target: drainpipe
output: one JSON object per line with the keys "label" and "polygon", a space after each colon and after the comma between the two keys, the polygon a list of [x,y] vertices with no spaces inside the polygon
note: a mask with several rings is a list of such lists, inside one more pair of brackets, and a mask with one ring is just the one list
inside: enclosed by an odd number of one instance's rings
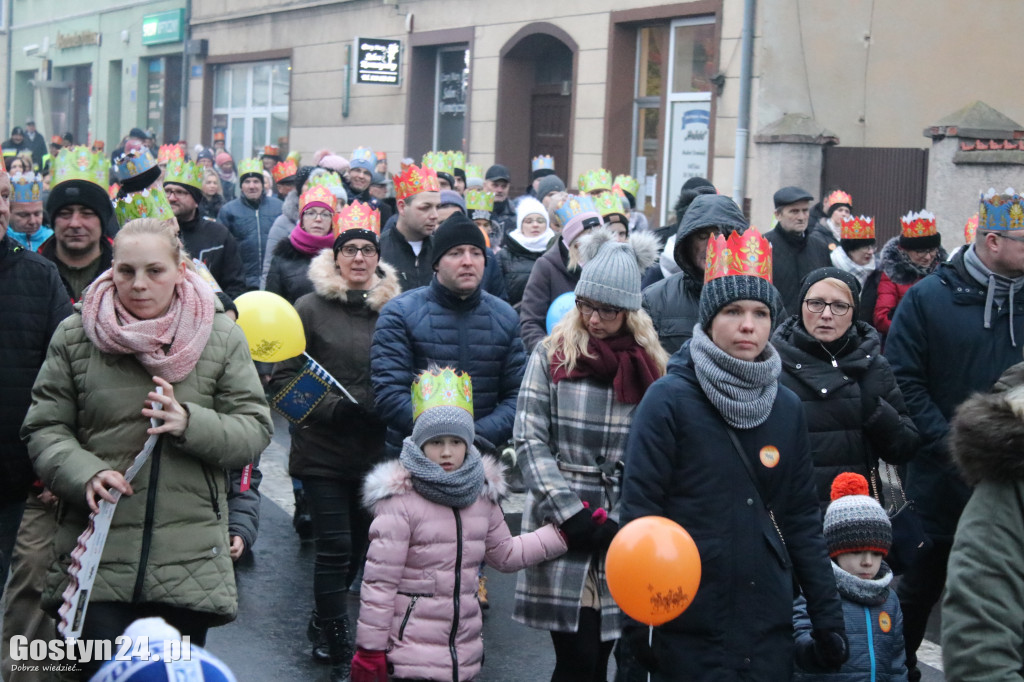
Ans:
{"label": "drainpipe", "polygon": [[739,106],[735,145],[735,161],[733,185],[733,199],[742,209],[746,192],[747,170],[747,154],[750,120],[750,103],[752,83],[753,42],[754,20],[756,0],[745,0],[743,25],[741,37],[741,61]]}
{"label": "drainpipe", "polygon": [[190,58],[188,44],[191,39],[191,22],[192,0],[185,0],[185,14],[184,18],[182,50],[181,107],[178,140],[189,139],[187,118],[190,76]]}
{"label": "drainpipe", "polygon": [[[6,96],[6,101],[7,105],[5,113],[5,122],[2,130],[11,130],[10,122],[13,118],[12,75],[13,71],[12,58],[12,49],[13,37],[12,33],[13,13],[13,0],[7,0],[5,9],[7,21],[6,31],[7,43],[6,55],[7,61]],[[35,100],[35,92],[33,87],[33,104]]]}

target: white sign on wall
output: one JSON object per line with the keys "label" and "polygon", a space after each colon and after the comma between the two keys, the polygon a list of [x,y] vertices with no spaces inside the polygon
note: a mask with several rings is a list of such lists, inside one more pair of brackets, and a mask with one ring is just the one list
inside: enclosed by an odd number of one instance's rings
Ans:
{"label": "white sign on wall", "polygon": [[669,181],[668,191],[669,197],[676,197],[687,180],[693,177],[707,177],[708,169],[710,111],[710,101],[677,101],[671,103],[671,113],[670,124],[671,136],[666,171],[666,176]]}

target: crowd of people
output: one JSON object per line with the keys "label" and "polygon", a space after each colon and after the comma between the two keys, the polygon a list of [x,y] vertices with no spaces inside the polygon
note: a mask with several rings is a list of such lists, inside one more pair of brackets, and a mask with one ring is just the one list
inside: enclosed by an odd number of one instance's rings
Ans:
{"label": "crowd of people", "polygon": [[[234,619],[239,605],[232,563],[253,549],[259,525],[259,457],[272,435],[271,407],[289,419],[296,533],[315,544],[306,638],[333,681],[470,680],[481,675],[487,570],[519,571],[512,613],[499,615],[550,633],[556,667],[530,673],[555,680],[604,681],[614,652],[618,679],[835,679],[920,679],[917,651],[942,589],[946,679],[991,679],[1024,666],[1020,607],[1012,602],[1024,571],[993,547],[1020,544],[1023,473],[1014,463],[1024,404],[1018,333],[1024,334],[1024,199],[1011,190],[986,193],[953,256],[943,250],[934,214],[915,206],[876,258],[875,219],[855,214],[852,196],[837,188],[821,199],[794,185],[775,192],[774,228],[761,235],[736,204],[701,177],[683,184],[670,225],[652,227],[638,205],[639,181],[598,168],[579,175],[572,192],[548,156],[535,157],[526,193],[514,199],[506,165],[473,166],[462,152],[434,151],[389,170],[387,156],[362,146],[347,157],[322,148],[309,161],[273,146],[236,163],[217,132],[210,147],[155,143],[147,132],[133,128],[112,153],[55,138],[48,153],[32,123],[2,145],[7,172],[0,173],[0,368],[9,377],[0,390],[0,575],[4,578],[3,676],[10,681],[48,678],[11,668],[11,637],[50,640],[69,627],[66,601],[89,567],[85,552],[102,502],[116,505],[78,636],[112,640],[139,618],[158,618],[200,647],[209,629]],[[653,630],[620,611],[604,577],[606,553],[621,526],[648,514],[670,518],[691,533],[702,559],[702,584],[686,612]],[[277,294],[298,311],[307,353],[275,364],[254,362],[234,300],[257,289]],[[915,504],[927,540],[908,563],[892,526],[893,478]],[[512,488],[525,494],[521,536],[511,537],[500,506]],[[103,673],[98,660],[79,669],[79,680]]]}

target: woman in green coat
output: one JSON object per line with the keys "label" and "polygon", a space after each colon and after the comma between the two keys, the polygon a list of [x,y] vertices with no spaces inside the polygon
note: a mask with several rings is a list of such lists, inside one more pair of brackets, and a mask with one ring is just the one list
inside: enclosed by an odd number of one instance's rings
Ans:
{"label": "woman in green coat", "polygon": [[[115,239],[112,267],[89,287],[76,311],[57,328],[33,388],[33,402],[22,428],[37,474],[60,499],[54,559],[43,595],[43,607],[54,611],[60,604],[77,540],[102,499],[113,502],[113,489],[124,495],[117,504],[89,600],[81,638],[114,640],[136,618],[159,615],[202,646],[209,627],[233,620],[238,606],[229,547],[226,470],[239,469],[256,460],[273,433],[269,412],[242,330],[220,310],[211,288],[190,268],[172,222],[149,219],[129,221]],[[130,483],[123,476],[150,435],[160,436],[150,458]]]}

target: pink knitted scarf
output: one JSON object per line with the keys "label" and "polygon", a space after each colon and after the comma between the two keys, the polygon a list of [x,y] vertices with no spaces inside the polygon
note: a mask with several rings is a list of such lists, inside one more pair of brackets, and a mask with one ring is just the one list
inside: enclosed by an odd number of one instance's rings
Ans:
{"label": "pink knitted scarf", "polygon": [[311,234],[301,227],[301,225],[297,225],[291,232],[289,236],[290,242],[298,251],[307,255],[314,256],[324,249],[328,249],[332,248],[335,238],[333,232],[329,232],[325,235],[317,236]]}
{"label": "pink knitted scarf", "polygon": [[175,293],[169,309],[163,316],[152,319],[139,319],[128,312],[118,298],[111,269],[100,275],[84,293],[82,304],[82,318],[85,333],[101,352],[117,355],[133,354],[152,375],[159,376],[171,383],[180,382],[194,369],[212,331],[216,299],[209,285],[194,271],[187,269],[185,281],[175,287]]}

